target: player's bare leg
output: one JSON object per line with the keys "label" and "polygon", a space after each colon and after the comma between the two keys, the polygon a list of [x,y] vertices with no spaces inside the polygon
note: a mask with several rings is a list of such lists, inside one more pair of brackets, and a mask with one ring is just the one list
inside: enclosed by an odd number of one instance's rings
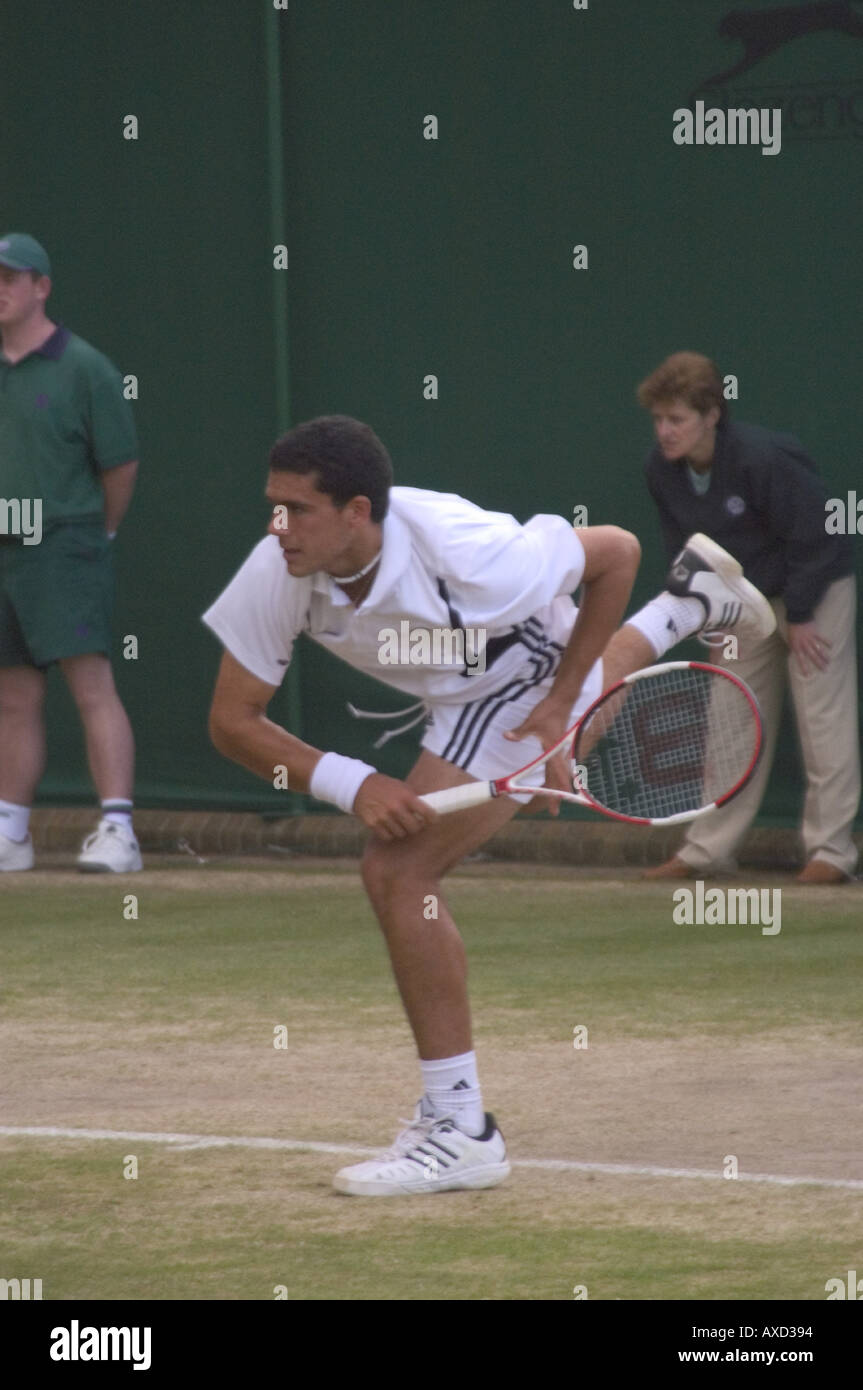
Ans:
{"label": "player's bare leg", "polygon": [[[521,808],[512,798],[498,798],[479,808],[444,816],[435,824],[406,839],[386,843],[376,838],[370,841],[362,865],[364,882],[385,936],[399,989],[423,1060],[469,1052],[471,1043],[464,946],[441,893],[440,879],[466,855],[477,849]],[[655,649],[638,630],[626,624],[614,634],[603,656],[605,686],[655,661]],[[452,764],[425,750],[406,780],[411,789],[420,794],[464,784],[475,780]],[[558,809],[546,799],[536,798],[524,809],[531,811]],[[424,917],[424,907],[428,898],[436,900],[437,920]]]}
{"label": "player's bare leg", "polygon": [[[641,609],[613,634],[602,654],[604,690],[634,672],[656,663],[677,643],[703,629],[719,630],[730,625],[742,634],[768,635],[775,625],[775,614],[765,597],[743,577],[741,564],[714,542],[701,534],[691,537],[675,561],[667,580],[668,588]],[[549,747],[565,730],[560,726],[549,735],[540,717],[544,702],[540,702],[533,714],[517,731],[518,738],[532,731]],[[568,786],[569,774],[564,755],[558,753],[547,765],[547,785],[564,789]],[[536,797],[524,809],[527,814],[545,809],[553,816],[559,815],[559,805]],[[590,751],[589,738],[582,751]]]}
{"label": "player's bare leg", "polygon": [[107,656],[95,653],[64,659],[60,664],[84,727],[89,767],[102,805],[102,816],[96,830],[85,839],[76,863],[82,872],[136,872],[142,868],[141,854],[132,827],[132,800],[134,769],[134,740],[131,726],[114,684],[113,674]]}
{"label": "player's bare leg", "polygon": [[45,681],[43,673],[29,666],[0,668],[0,872],[31,870],[34,862],[32,841],[29,834],[30,809],[45,765],[45,734],[43,712]]}
{"label": "player's bare leg", "polygon": [[[519,804],[506,796],[474,809],[446,816],[411,837],[385,843],[375,836],[369,843],[362,862],[363,881],[383,931],[398,986],[422,1059],[447,1058],[472,1050],[465,951],[462,940],[441,893],[441,878],[466,855],[472,853],[516,813]],[[474,781],[470,775],[425,749],[406,781],[418,795]],[[436,910],[437,916],[423,914]]]}
{"label": "player's bare leg", "polygon": [[[342,1193],[369,1197],[493,1187],[510,1175],[505,1146],[493,1116],[483,1111],[472,1048],[464,945],[440,892],[442,876],[513,816],[518,804],[504,796],[487,804],[442,818],[407,838],[385,841],[376,835],[370,842],[363,860],[363,879],[387,941],[398,986],[417,1042],[426,1093],[418,1105],[414,1119],[380,1158],[342,1168],[334,1177],[334,1186]],[[462,785],[475,779],[425,749],[406,781],[417,794]]]}
{"label": "player's bare leg", "polygon": [[603,684],[606,689],[627,675],[654,664],[657,659],[655,649],[645,636],[636,628],[626,624],[616,632],[603,653]]}
{"label": "player's bare leg", "polygon": [[45,677],[42,672],[27,666],[0,668],[0,800],[26,807],[31,805],[45,766],[45,731],[43,713]]}
{"label": "player's bare leg", "polygon": [[667,580],[667,589],[619,629],[614,635],[603,653],[604,683],[606,688],[624,676],[655,662],[679,641],[703,628],[733,632],[765,638],[774,630],[776,620],[771,606],[761,593],[743,577],[742,567],[731,555],[709,538],[699,534],[690,538],[676,559]]}
{"label": "player's bare leg", "polygon": [[134,738],[130,723],[115,687],[111,666],[107,657],[98,652],[64,659],[59,663],[77,707],[85,733],[87,758],[93,780],[101,800],[131,800],[134,774]]}

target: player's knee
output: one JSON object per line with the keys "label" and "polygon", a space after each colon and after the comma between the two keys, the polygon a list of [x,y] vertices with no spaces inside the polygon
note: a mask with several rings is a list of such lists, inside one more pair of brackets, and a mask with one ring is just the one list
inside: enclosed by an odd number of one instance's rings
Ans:
{"label": "player's knee", "polygon": [[367,846],[361,861],[361,876],[366,891],[373,902],[385,901],[389,898],[397,875],[397,868],[392,854],[387,845],[373,839]]}
{"label": "player's knee", "polygon": [[617,541],[623,561],[635,572],[640,564],[642,550],[639,539],[635,534],[620,528],[614,528],[617,533]]}
{"label": "player's knee", "polygon": [[371,900],[378,904],[387,904],[396,890],[401,893],[414,881],[419,884],[428,882],[428,868],[417,858],[414,845],[409,840],[387,843],[373,839],[366,848],[361,863],[361,873],[364,886]]}
{"label": "player's knee", "polygon": [[100,686],[94,687],[85,685],[74,688],[71,693],[80,716],[85,719],[89,718],[93,719],[113,713],[119,702],[119,698],[113,686],[109,687]]}
{"label": "player's knee", "polygon": [[70,692],[81,715],[96,714],[114,704],[118,698],[110,661],[99,653],[91,656],[63,660],[60,664]]}
{"label": "player's knee", "polygon": [[18,680],[0,681],[0,715],[13,719],[26,718],[41,712],[44,701],[45,678],[35,678],[31,681],[26,679]]}

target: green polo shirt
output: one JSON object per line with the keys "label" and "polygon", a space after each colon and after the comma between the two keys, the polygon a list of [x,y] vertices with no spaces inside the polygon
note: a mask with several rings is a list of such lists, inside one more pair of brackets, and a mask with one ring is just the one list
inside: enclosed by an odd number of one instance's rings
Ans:
{"label": "green polo shirt", "polygon": [[82,339],[59,325],[42,346],[13,364],[0,353],[0,498],[41,499],[43,527],[57,522],[104,517],[104,497],[98,476],[103,472],[138,458],[138,444],[130,403],[124,398],[122,376],[109,359]]}

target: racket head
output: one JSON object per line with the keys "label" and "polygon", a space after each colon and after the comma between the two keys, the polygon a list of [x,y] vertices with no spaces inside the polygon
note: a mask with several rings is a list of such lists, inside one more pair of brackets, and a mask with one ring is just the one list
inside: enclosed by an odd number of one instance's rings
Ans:
{"label": "racket head", "polygon": [[574,787],[586,804],[610,817],[631,823],[654,825],[688,822],[731,800],[751,780],[763,748],[763,728],[757,701],[746,683],[725,668],[691,660],[655,665],[629,675],[604,692],[583,715],[576,728],[572,751]]}

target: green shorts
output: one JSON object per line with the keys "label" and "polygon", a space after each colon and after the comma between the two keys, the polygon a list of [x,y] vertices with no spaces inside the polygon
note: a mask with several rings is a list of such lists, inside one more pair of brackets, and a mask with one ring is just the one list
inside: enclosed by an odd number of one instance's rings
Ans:
{"label": "green shorts", "polygon": [[42,669],[63,658],[92,653],[110,654],[114,583],[111,546],[100,520],[69,522],[45,528],[40,544],[29,546],[16,540],[4,539],[0,545],[0,667],[26,665]]}

